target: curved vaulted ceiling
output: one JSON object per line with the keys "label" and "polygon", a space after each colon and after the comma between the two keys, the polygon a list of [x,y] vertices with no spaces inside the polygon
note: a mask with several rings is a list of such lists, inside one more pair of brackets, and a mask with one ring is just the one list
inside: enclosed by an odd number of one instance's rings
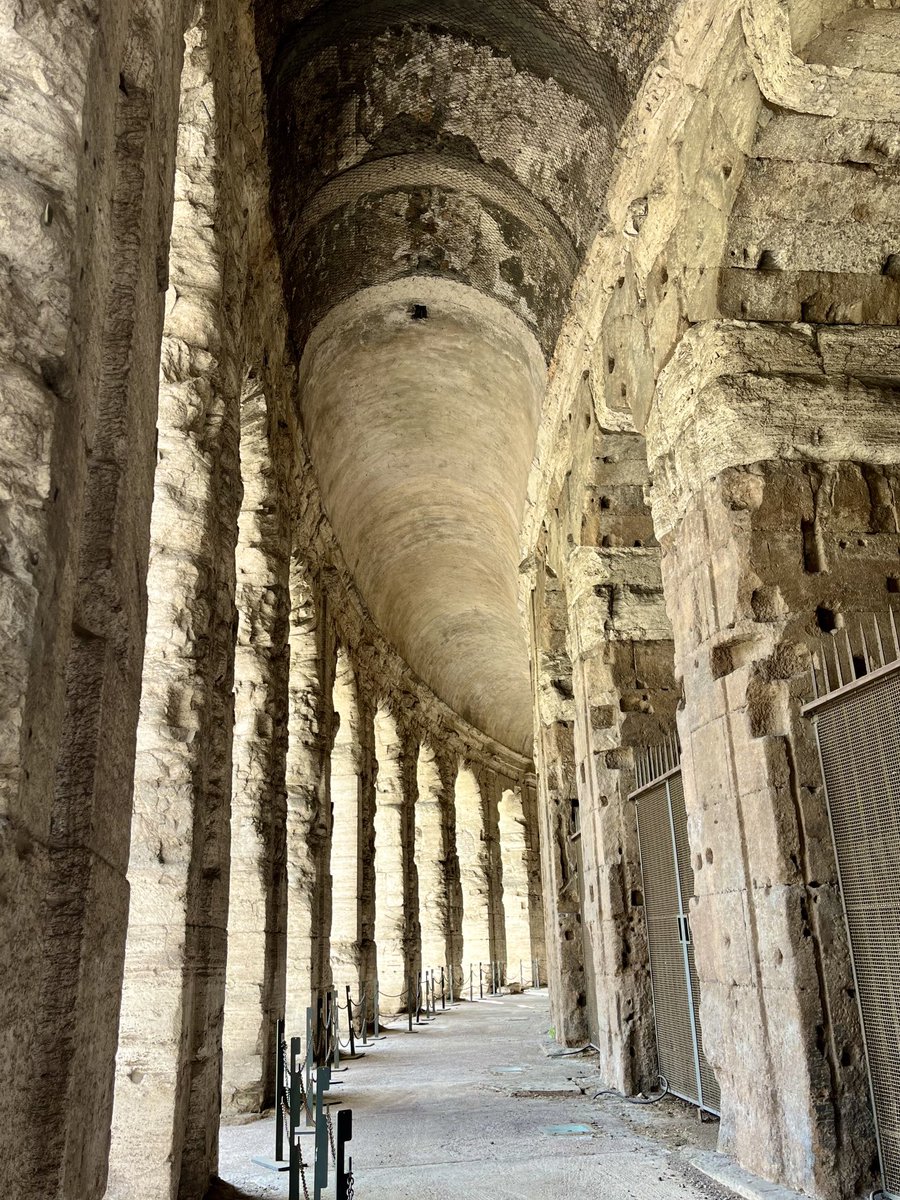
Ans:
{"label": "curved vaulted ceiling", "polygon": [[616,135],[647,64],[664,33],[677,0],[606,0],[256,0],[258,37],[267,97],[273,201],[294,343],[302,362],[299,405],[326,509],[366,603],[387,637],[438,695],[485,732],[519,752],[531,746],[531,711],[527,656],[516,601],[516,548],[544,381],[579,264],[600,220]]}

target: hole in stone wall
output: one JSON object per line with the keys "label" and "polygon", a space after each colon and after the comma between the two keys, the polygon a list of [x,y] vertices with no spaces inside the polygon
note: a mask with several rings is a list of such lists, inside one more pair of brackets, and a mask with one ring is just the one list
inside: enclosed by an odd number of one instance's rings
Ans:
{"label": "hole in stone wall", "polygon": [[777,271],[781,269],[776,258],[775,251],[764,249],[757,260],[756,269],[762,271]]}
{"label": "hole in stone wall", "polygon": [[853,668],[855,677],[860,678],[867,674],[867,670],[865,660],[862,655],[858,655],[854,654],[852,657]]}
{"label": "hole in stone wall", "polygon": [[607,360],[607,368],[609,373],[611,373],[615,370],[616,361],[614,356],[609,356]]}
{"label": "hole in stone wall", "polygon": [[412,319],[419,321],[427,319],[428,315],[428,310],[426,305],[422,304],[414,304],[410,314]]}
{"label": "hole in stone wall", "polygon": [[829,608],[820,605],[816,610],[816,622],[819,628],[823,632],[833,632],[838,628],[837,618],[837,614]]}
{"label": "hole in stone wall", "polygon": [[896,279],[900,279],[900,254],[896,253],[891,253],[885,260],[883,264],[881,273],[885,276]]}
{"label": "hole in stone wall", "polygon": [[896,594],[900,593],[900,578],[893,576],[889,576],[886,581],[886,585],[888,593]]}

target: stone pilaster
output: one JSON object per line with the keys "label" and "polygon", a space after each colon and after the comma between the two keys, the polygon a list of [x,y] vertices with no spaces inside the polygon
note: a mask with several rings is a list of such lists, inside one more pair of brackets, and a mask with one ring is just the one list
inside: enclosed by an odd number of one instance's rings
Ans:
{"label": "stone pilaster", "polygon": [[546,953],[546,974],[550,989],[551,1015],[558,1040],[569,1045],[582,1045],[588,1038],[584,952],[579,896],[575,884],[577,856],[572,840],[577,792],[573,733],[574,717],[572,666],[566,648],[567,621],[564,591],[545,565],[541,563],[531,601],[530,640],[535,720],[535,763],[537,774],[537,802]]}
{"label": "stone pilaster", "polygon": [[462,918],[461,922],[463,991],[467,996],[471,971],[477,995],[479,962],[485,970],[492,957],[490,888],[485,829],[484,797],[476,775],[467,763],[459,766],[454,789],[456,847],[462,899]]}
{"label": "stone pilaster", "polygon": [[532,957],[527,837],[526,822],[520,788],[507,787],[503,790],[499,805],[498,820],[499,844],[502,869],[502,902],[505,930],[505,956],[506,978],[509,983],[529,982]]}
{"label": "stone pilaster", "polygon": [[375,934],[379,983],[383,1011],[401,1011],[407,1004],[406,889],[404,874],[404,844],[405,802],[403,782],[401,737],[394,717],[382,706],[375,716],[375,746],[377,763],[375,824]]}
{"label": "stone pilaster", "polygon": [[361,909],[363,890],[361,747],[359,729],[360,720],[356,680],[351,665],[344,652],[338,654],[333,700],[336,729],[330,757],[330,793],[332,812],[330,867],[332,901],[330,951],[333,983],[339,990],[342,1004],[345,986],[350,984],[354,1000],[358,996],[361,960]]}
{"label": "stone pilaster", "polygon": [[422,969],[439,969],[448,963],[448,927],[449,907],[447,891],[446,853],[444,841],[446,796],[434,749],[424,742],[419,748],[417,760],[417,795],[415,807],[415,860],[417,880]]}
{"label": "stone pilaster", "polygon": [[895,335],[889,330],[721,324],[693,330],[663,375],[648,431],[655,525],[663,547],[663,576],[685,704],[679,715],[690,839],[697,892],[690,919],[701,983],[704,1044],[722,1090],[721,1145],[750,1169],[815,1196],[835,1200],[856,1195],[870,1172],[873,1146],[860,1035],[822,786],[811,728],[799,711],[808,694],[809,648],[825,630],[887,605],[898,558],[898,423],[895,396]]}
{"label": "stone pilaster", "polygon": [[[220,268],[217,240],[204,236],[216,213],[213,161],[191,155],[192,124],[215,109],[202,32],[194,29],[189,39],[182,89],[184,141],[180,144],[171,261],[173,287],[162,348],[158,456],[151,534],[152,557],[148,578],[149,607],[129,865],[131,904],[120,1027],[109,1196],[130,1198],[146,1190],[202,1197],[217,1166],[230,847],[231,749],[234,706],[235,550],[240,492],[238,453],[240,381],[233,366],[215,354],[222,332],[215,284]],[[198,328],[193,305],[212,314],[209,326]]]}
{"label": "stone pilaster", "polygon": [[289,529],[279,498],[269,439],[270,418],[265,395],[255,380],[249,381],[242,398],[240,451],[243,491],[236,556],[238,627],[235,655],[235,718],[231,823],[231,867],[229,897],[225,1019],[223,1037],[223,1109],[227,1112],[259,1112],[274,1102],[274,1023],[284,1012],[286,909],[287,905],[285,760],[287,751],[289,572]]}
{"label": "stone pilaster", "polygon": [[657,743],[674,730],[676,698],[671,634],[663,597],[659,552],[643,493],[648,477],[644,438],[629,432],[604,432],[599,438],[596,468],[590,489],[589,519],[582,523],[583,536],[592,536],[597,545],[575,547],[568,556],[569,647],[573,665],[574,731],[581,845],[583,909],[589,1013],[599,1054],[599,1070],[607,1085],[628,1093],[655,1085],[657,1062],[648,951],[643,909],[641,866],[634,807],[628,797],[634,785],[634,748]]}
{"label": "stone pilaster", "polygon": [[288,1035],[303,1035],[312,990],[325,987],[328,949],[325,920],[329,910],[327,852],[329,827],[327,778],[328,764],[328,729],[330,725],[330,693],[332,673],[327,624],[321,597],[309,579],[307,564],[295,553],[291,563],[289,647],[290,651],[288,739],[286,774],[287,804],[286,844],[288,901],[287,905],[286,984],[285,1016]]}

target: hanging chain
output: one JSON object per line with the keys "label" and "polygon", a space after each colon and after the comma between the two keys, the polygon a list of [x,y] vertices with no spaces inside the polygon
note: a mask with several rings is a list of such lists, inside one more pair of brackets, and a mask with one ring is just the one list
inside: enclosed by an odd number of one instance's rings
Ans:
{"label": "hanging chain", "polygon": [[354,1177],[351,1169],[346,1176],[346,1192],[347,1200],[354,1200]]}
{"label": "hanging chain", "polygon": [[326,1124],[332,1159],[332,1163],[336,1164],[336,1153],[334,1137],[333,1124],[330,1112],[326,1111],[325,1116]]}
{"label": "hanging chain", "polygon": [[305,1170],[305,1164],[303,1163],[302,1150],[299,1159],[300,1178],[304,1197],[304,1200],[310,1200]]}

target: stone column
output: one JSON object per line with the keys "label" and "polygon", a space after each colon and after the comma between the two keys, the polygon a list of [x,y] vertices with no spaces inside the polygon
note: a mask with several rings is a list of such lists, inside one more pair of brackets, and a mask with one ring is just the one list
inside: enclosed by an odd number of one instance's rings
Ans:
{"label": "stone column", "polygon": [[484,827],[484,862],[488,888],[490,960],[502,969],[506,962],[506,933],[503,902],[502,869],[499,826],[499,805],[505,781],[495,771],[482,768],[479,772],[479,787],[481,792]]}
{"label": "stone column", "polygon": [[394,717],[383,705],[375,715],[375,749],[377,765],[375,822],[375,936],[379,984],[384,1012],[396,1012],[405,1008],[407,1002],[406,919],[404,865],[404,837],[405,809],[400,737]]}
{"label": "stone column", "polygon": [[438,764],[444,797],[443,814],[443,838],[447,899],[447,927],[448,967],[453,979],[453,991],[455,996],[460,995],[464,982],[463,957],[463,938],[462,934],[463,908],[462,886],[456,838],[457,823],[455,801],[455,789],[458,765],[455,755],[445,751],[439,753]]}
{"label": "stone column", "polygon": [[328,939],[324,932],[329,915],[327,852],[330,823],[328,811],[328,731],[330,724],[331,659],[323,599],[311,580],[309,566],[296,550],[291,563],[289,647],[290,651],[288,739],[286,775],[287,801],[286,849],[287,853],[287,916],[285,1017],[288,1036],[305,1036],[306,1011],[311,1001],[312,990],[324,987]]}
{"label": "stone column", "polygon": [[532,954],[528,867],[525,822],[521,793],[519,789],[507,788],[502,793],[499,809],[499,837],[502,868],[502,900],[505,925],[506,955],[506,979],[511,983],[530,980]]}
{"label": "stone column", "polygon": [[190,38],[183,83],[184,140],[180,146],[171,265],[173,284],[162,349],[158,457],[151,531],[152,556],[148,580],[149,605],[129,869],[131,904],[122,1005],[108,1196],[131,1198],[151,1192],[203,1196],[217,1165],[229,870],[235,604],[235,549],[241,489],[238,459],[239,401],[237,380],[209,353],[221,333],[214,323],[198,337],[194,304],[217,315],[215,281],[220,273],[217,243],[206,234],[215,223],[214,159],[192,157],[192,122],[199,111],[215,111],[202,34],[196,30]]}
{"label": "stone column", "polygon": [[244,487],[236,554],[238,627],[235,657],[235,713],[231,830],[231,854],[225,1020],[223,1038],[223,1107],[228,1113],[259,1112],[274,1101],[274,1023],[284,1012],[286,891],[286,810],[285,765],[287,742],[289,574],[289,537],[287,515],[283,511],[269,443],[269,415],[263,389],[251,378],[242,396],[240,454]]}
{"label": "stone column", "polygon": [[445,812],[447,801],[439,766],[434,750],[426,741],[419,748],[417,758],[417,797],[415,807],[415,862],[417,877],[421,947],[421,962],[424,969],[438,969],[448,964],[449,905],[447,887],[445,831]]}
{"label": "stone column", "polygon": [[529,630],[535,714],[535,764],[537,772],[537,805],[540,843],[547,979],[549,985],[552,1017],[558,1040],[567,1045],[582,1045],[588,1038],[584,959],[580,905],[574,878],[577,867],[571,837],[574,831],[573,804],[577,799],[573,730],[574,718],[572,667],[566,648],[566,609],[564,591],[544,564],[540,564],[532,598]]}
{"label": "stone column", "polygon": [[812,732],[799,707],[809,696],[809,651],[824,631],[865,612],[885,609],[897,575],[900,422],[896,402],[896,332],[863,328],[767,327],[723,323],[698,327],[687,336],[662,377],[648,430],[654,519],[663,548],[663,576],[685,702],[678,721],[684,750],[685,789],[697,892],[691,923],[701,984],[704,1043],[722,1090],[721,1145],[749,1168],[811,1195],[831,1200],[856,1195],[870,1173],[873,1143],[860,1035],[821,779]]}
{"label": "stone column", "polygon": [[521,787],[520,792],[523,810],[525,838],[525,854],[527,874],[531,956],[538,964],[543,978],[546,979],[547,952],[545,943],[543,893],[541,875],[541,851],[537,795],[537,784],[535,776],[527,776]]}
{"label": "stone column", "polygon": [[128,905],[126,870],[146,602],[145,583],[154,461],[154,429],[184,24],[181,4],[170,5],[164,18],[154,5],[44,5],[25,0],[0,16],[0,89],[4,96],[0,153],[0,469],[4,554],[0,599],[4,635],[0,658],[0,916],[7,936],[0,938],[0,1091],[4,1097],[0,1139],[0,1192],[27,1200],[53,1193],[93,1199],[103,1193],[112,1103],[113,1064]]}
{"label": "stone column", "polygon": [[470,969],[474,971],[474,986],[477,995],[479,962],[486,968],[492,958],[490,893],[485,835],[484,804],[480,786],[471,767],[463,762],[458,769],[454,791],[456,838],[456,849],[459,866],[462,901],[462,953],[463,993],[468,996]]}
{"label": "stone column", "polygon": [[361,908],[363,887],[361,750],[359,731],[359,713],[355,675],[346,654],[339,650],[333,695],[333,710],[337,725],[330,760],[330,792],[332,815],[330,865],[332,904],[330,946],[332,978],[340,993],[339,1000],[344,1003],[344,988],[348,983],[356,1000],[360,982]]}

